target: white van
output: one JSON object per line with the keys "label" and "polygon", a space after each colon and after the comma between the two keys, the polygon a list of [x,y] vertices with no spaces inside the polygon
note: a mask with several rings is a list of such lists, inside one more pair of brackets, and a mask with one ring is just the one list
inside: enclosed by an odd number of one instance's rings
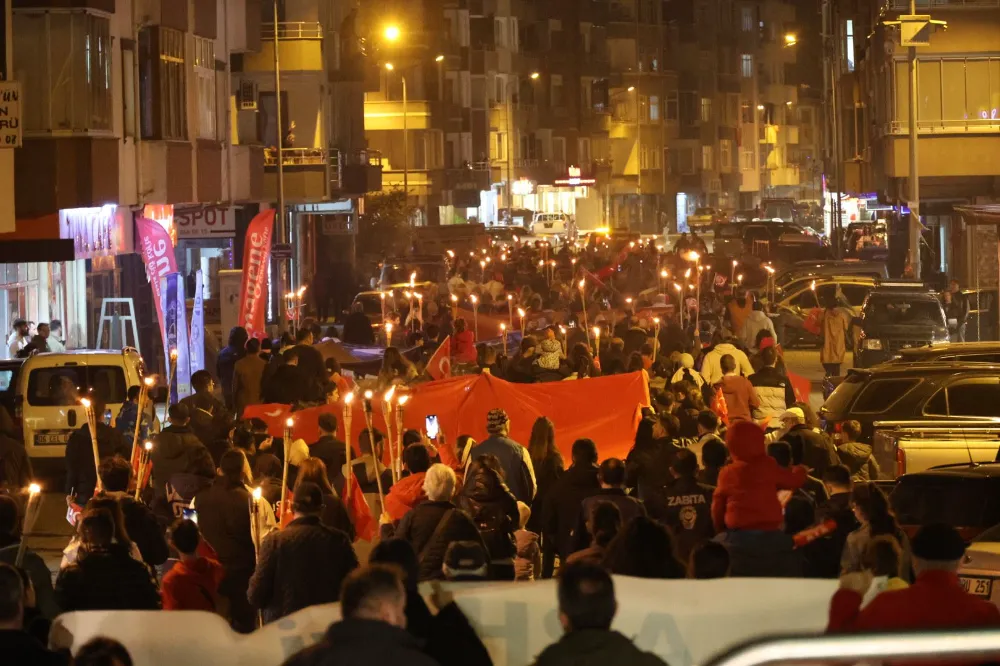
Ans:
{"label": "white van", "polygon": [[570,215],[563,213],[535,213],[531,228],[531,233],[536,236],[547,235],[564,235],[568,233],[571,221]]}
{"label": "white van", "polygon": [[[141,384],[143,373],[143,360],[134,348],[126,348],[120,351],[106,350],[81,350],[35,354],[25,360],[17,376],[15,400],[15,419],[21,421],[26,450],[33,463],[49,463],[60,467],[70,435],[86,423],[86,413],[78,399],[92,392],[104,398],[111,413],[113,422],[125,401],[129,387]],[[97,419],[103,420],[106,414],[96,414]]]}

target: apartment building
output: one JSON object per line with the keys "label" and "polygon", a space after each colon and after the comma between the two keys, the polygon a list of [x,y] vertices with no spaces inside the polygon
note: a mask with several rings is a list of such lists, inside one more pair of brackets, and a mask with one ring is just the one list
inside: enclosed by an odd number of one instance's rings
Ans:
{"label": "apartment building", "polygon": [[[0,325],[7,331],[13,318],[22,317],[36,322],[61,319],[70,345],[79,347],[114,343],[114,339],[95,340],[103,299],[111,297],[132,298],[145,358],[158,359],[160,342],[151,296],[142,261],[135,252],[134,217],[155,218],[173,237],[178,267],[186,275],[205,270],[208,318],[219,320],[219,269],[240,268],[243,235],[250,218],[276,199],[273,55],[271,50],[271,101],[268,107],[263,45],[274,35],[261,26],[274,5],[249,0],[13,0],[13,78],[22,83],[23,146],[15,151],[16,230],[0,236],[5,270],[0,277]],[[300,206],[336,206],[353,212],[357,195],[381,185],[365,180],[374,170],[367,155],[351,153],[364,147],[360,75],[332,100],[338,80],[325,87],[318,76],[308,83],[325,94],[299,104],[299,72],[316,64],[307,40],[327,41],[338,15],[325,15],[312,25],[277,26],[291,88],[281,96],[295,127],[285,126],[288,202],[295,205],[291,228],[301,241],[327,227]],[[327,78],[336,80],[340,61],[332,57],[319,68]],[[315,184],[316,152],[323,154],[321,187]],[[300,21],[291,0],[278,6]]]}
{"label": "apartment building", "polygon": [[[955,205],[998,202],[1000,194],[1000,0],[917,0],[917,11],[947,22],[947,30],[932,31],[929,46],[917,47],[917,121],[922,233],[922,264],[926,276],[940,271],[958,278],[964,285],[997,286],[996,230],[992,227],[966,226],[954,211]],[[841,103],[844,185],[853,193],[874,193],[881,203],[894,207],[889,219],[891,262],[902,267],[908,245],[909,149],[909,69],[907,49],[900,46],[897,30],[884,23],[910,11],[908,1],[884,0],[873,3],[857,1],[839,4],[832,18],[833,37],[838,43],[833,68]]]}

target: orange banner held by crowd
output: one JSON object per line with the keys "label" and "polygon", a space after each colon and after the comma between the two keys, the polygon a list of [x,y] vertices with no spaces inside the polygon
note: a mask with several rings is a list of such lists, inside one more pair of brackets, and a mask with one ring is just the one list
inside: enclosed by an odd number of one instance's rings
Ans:
{"label": "orange banner held by crowd", "polygon": [[[568,466],[573,442],[583,437],[596,441],[601,459],[612,457],[624,458],[632,446],[642,407],[649,405],[649,393],[641,372],[582,380],[528,384],[511,383],[489,375],[467,375],[414,385],[408,392],[410,398],[404,412],[404,428],[423,431],[425,416],[436,415],[449,443],[453,444],[458,435],[469,434],[478,442],[486,438],[486,415],[493,408],[504,408],[511,422],[511,438],[527,446],[534,421],[541,416],[549,417],[555,425],[556,443]],[[294,417],[293,436],[310,444],[319,438],[317,418],[323,412],[336,414],[339,424],[338,437],[344,438],[343,404],[324,405],[291,413],[290,406],[270,404],[247,407],[244,418],[258,417],[268,423],[270,435],[282,437],[285,419]],[[356,456],[358,434],[366,427],[361,399],[353,403],[352,442]],[[385,433],[380,395],[373,400],[372,418],[374,427]]]}

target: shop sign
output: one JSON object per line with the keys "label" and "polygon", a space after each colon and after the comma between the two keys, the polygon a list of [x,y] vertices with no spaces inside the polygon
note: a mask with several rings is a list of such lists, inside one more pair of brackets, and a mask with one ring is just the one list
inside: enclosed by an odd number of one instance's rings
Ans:
{"label": "shop sign", "polygon": [[59,214],[60,222],[60,238],[74,241],[74,251],[76,259],[89,259],[112,256],[131,251],[125,231],[125,211],[119,211],[116,205],[111,204],[103,206],[60,210]]}
{"label": "shop sign", "polygon": [[573,166],[568,167],[568,179],[559,179],[554,181],[554,185],[572,186],[576,187],[596,184],[596,179],[590,178],[582,178],[582,172],[581,168]]}
{"label": "shop sign", "polygon": [[177,230],[178,238],[184,239],[203,238],[231,238],[236,236],[235,208],[213,207],[199,207],[175,210],[173,219]]}

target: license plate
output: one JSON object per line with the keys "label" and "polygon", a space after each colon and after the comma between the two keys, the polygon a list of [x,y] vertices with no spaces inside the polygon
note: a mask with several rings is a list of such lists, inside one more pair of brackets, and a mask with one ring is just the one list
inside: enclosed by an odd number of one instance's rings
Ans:
{"label": "license plate", "polygon": [[49,431],[36,433],[34,439],[36,445],[63,445],[67,443],[72,431]]}
{"label": "license plate", "polygon": [[964,590],[974,596],[986,598],[990,598],[992,590],[992,584],[993,580],[988,578],[976,578],[960,576],[960,582]]}

